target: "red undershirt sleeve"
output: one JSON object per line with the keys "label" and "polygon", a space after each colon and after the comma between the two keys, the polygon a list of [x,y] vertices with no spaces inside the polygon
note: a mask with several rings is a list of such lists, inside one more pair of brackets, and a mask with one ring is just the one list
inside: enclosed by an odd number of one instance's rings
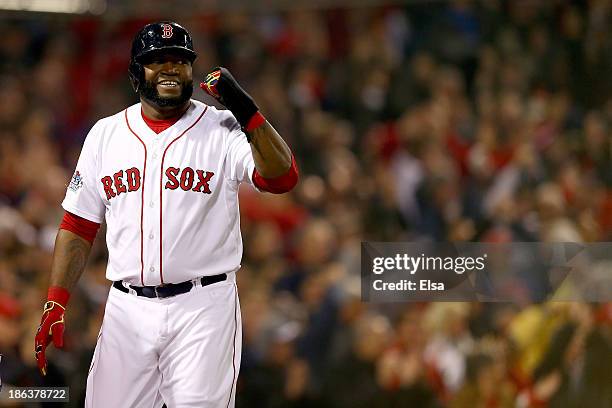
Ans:
{"label": "red undershirt sleeve", "polygon": [[290,191],[297,183],[299,175],[295,159],[292,153],[291,166],[285,174],[274,178],[265,178],[260,175],[256,168],[253,172],[253,184],[260,190],[276,194],[281,194]]}
{"label": "red undershirt sleeve", "polygon": [[86,240],[92,244],[99,228],[100,224],[88,220],[73,214],[69,212],[65,212],[65,213],[59,228],[70,231],[81,237]]}

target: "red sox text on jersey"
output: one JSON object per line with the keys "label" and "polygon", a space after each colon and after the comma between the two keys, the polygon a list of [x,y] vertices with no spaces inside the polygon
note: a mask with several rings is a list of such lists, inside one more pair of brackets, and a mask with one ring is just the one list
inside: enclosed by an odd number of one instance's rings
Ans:
{"label": "red sox text on jersey", "polygon": [[[175,167],[168,167],[165,171],[165,175],[167,179],[165,186],[166,189],[176,190],[180,187],[183,191],[190,191],[211,194],[209,183],[214,175],[214,172],[197,169],[195,170],[190,167],[186,167],[182,169]],[[141,174],[139,168],[133,167],[125,170],[120,170],[111,176],[105,176],[100,180],[103,186],[107,199],[111,199],[123,193],[138,191],[141,185]]]}

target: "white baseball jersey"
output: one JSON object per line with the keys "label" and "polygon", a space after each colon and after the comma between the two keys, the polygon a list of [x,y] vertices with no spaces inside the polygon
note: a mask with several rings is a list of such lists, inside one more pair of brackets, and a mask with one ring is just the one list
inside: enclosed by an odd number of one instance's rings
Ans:
{"label": "white baseball jersey", "polygon": [[88,134],[62,206],[67,211],[99,224],[106,219],[107,228],[106,239],[109,255],[106,277],[112,281],[121,280],[139,286],[181,282],[203,276],[236,271],[240,267],[242,244],[239,222],[238,187],[244,180],[252,184],[254,162],[248,141],[231,113],[192,100],[188,111],[172,126],[158,134],[152,131],[142,118],[140,102],[121,112],[98,121]]}

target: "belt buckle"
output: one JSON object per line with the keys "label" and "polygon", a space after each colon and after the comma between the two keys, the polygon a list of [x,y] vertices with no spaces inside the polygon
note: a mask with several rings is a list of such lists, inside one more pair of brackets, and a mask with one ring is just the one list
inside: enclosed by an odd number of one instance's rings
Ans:
{"label": "belt buckle", "polygon": [[158,290],[159,289],[163,288],[167,285],[163,284],[162,285],[154,286],[154,292],[157,298],[159,299],[163,299],[165,298],[175,296],[173,295],[164,295],[159,293]]}
{"label": "belt buckle", "polygon": [[177,295],[173,293],[164,294],[160,294],[158,291],[158,289],[162,289],[172,284],[161,284],[163,285],[155,286],[154,288],[154,292],[157,298],[159,299],[163,299],[173,297]]}

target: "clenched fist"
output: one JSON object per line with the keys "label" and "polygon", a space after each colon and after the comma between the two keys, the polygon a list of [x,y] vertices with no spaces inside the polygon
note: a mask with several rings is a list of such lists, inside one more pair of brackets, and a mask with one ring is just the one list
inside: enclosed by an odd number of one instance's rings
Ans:
{"label": "clenched fist", "polygon": [[212,96],[230,110],[245,131],[251,131],[265,122],[265,118],[260,114],[257,106],[252,98],[238,83],[229,71],[223,67],[216,67],[206,77],[204,81],[200,84],[200,88]]}

